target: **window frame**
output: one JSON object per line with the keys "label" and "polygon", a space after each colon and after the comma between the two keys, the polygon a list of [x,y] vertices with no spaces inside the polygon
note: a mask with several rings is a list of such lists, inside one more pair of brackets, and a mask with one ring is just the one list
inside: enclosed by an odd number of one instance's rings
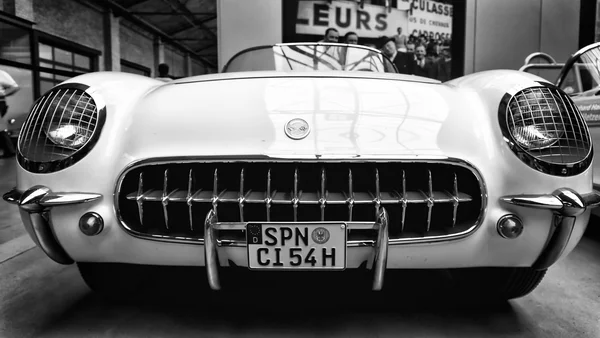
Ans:
{"label": "window frame", "polygon": [[[0,12],[0,22],[1,22],[21,28],[27,31],[29,36],[30,63],[26,63],[0,58],[0,65],[4,65],[19,68],[30,70],[32,73],[33,102],[42,95],[41,90],[41,78],[40,73],[44,72],[62,76],[70,77],[90,72],[98,71],[99,57],[102,52],[62,38],[37,30],[33,28],[34,22],[29,21],[4,12]],[[66,50],[71,52],[90,57],[90,68],[88,72],[83,72],[68,71],[45,67],[40,66],[39,47],[40,43]]]}
{"label": "window frame", "polygon": [[129,61],[125,59],[120,59],[120,64],[125,66],[131,68],[138,70],[144,73],[143,76],[151,77],[151,69],[142,65]]}

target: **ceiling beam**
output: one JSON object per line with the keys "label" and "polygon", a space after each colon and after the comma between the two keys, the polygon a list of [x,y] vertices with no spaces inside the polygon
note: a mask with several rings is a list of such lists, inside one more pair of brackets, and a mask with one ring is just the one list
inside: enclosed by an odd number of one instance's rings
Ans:
{"label": "ceiling beam", "polygon": [[142,4],[150,0],[138,0],[136,1],[130,2],[126,5],[128,6],[123,6],[126,8],[130,8],[135,6],[138,5]]}
{"label": "ceiling beam", "polygon": [[189,47],[173,40],[173,37],[142,18],[138,16],[131,14],[129,10],[112,0],[92,0],[101,5],[106,5],[113,11],[115,15],[124,17],[130,21],[152,32],[160,37],[164,40],[174,45],[183,51],[186,51],[197,57],[204,64],[213,68],[217,68],[216,64],[208,60],[194,51]]}
{"label": "ceiling beam", "polygon": [[[194,29],[198,29],[198,27],[196,26],[191,26],[187,25],[184,27],[179,28],[173,31],[169,31],[168,33],[174,36],[175,35]],[[201,23],[204,23],[217,19],[217,16],[216,15],[200,20]]]}
{"label": "ceiling beam", "polygon": [[213,44],[211,44],[207,45],[195,50],[195,53],[198,53],[202,51],[213,47],[217,47],[217,44],[215,43]]}
{"label": "ceiling beam", "polygon": [[198,26],[201,29],[207,32],[210,36],[216,40],[217,38],[216,34],[212,30],[206,26],[192,14],[192,12],[183,4],[178,0],[161,0],[170,6],[174,10],[183,13],[187,21],[194,26]]}

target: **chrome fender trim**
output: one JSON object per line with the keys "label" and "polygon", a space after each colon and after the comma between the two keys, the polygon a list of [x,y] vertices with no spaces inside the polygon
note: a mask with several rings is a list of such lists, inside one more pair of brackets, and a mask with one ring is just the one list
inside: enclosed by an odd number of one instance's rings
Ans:
{"label": "chrome fender trim", "polygon": [[542,252],[532,267],[538,270],[546,269],[555,263],[560,258],[568,243],[574,227],[577,216],[582,214],[588,209],[594,208],[600,206],[600,193],[595,191],[585,194],[579,194],[573,190],[568,188],[562,188],[555,190],[552,194],[538,195],[517,195],[501,197],[500,201],[510,204],[524,207],[551,210],[554,215],[548,240]]}
{"label": "chrome fender trim", "polygon": [[48,188],[44,186],[35,186],[23,192],[20,191],[15,188],[3,195],[3,199],[7,202],[13,204],[18,205],[27,231],[31,235],[33,240],[44,252],[47,256],[56,262],[62,264],[72,264],[74,261],[66,252],[55,237],[50,214],[52,207],[82,203],[93,201],[103,197],[99,194],[87,193],[54,193]]}

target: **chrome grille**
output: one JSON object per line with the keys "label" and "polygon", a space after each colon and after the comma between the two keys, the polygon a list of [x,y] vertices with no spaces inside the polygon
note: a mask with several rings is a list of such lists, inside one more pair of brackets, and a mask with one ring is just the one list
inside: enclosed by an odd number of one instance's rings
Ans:
{"label": "chrome grille", "polygon": [[[545,87],[535,87],[522,90],[512,97],[507,106],[506,123],[513,138],[521,138],[526,142],[534,142],[540,133],[550,136],[555,140],[546,145],[540,144],[539,146],[523,150],[537,159],[552,164],[566,164],[577,163],[587,158],[591,150],[591,143],[587,126],[579,112],[569,97],[557,89]],[[522,133],[516,133],[519,129]]]}
{"label": "chrome grille", "polygon": [[70,157],[78,148],[57,145],[48,138],[46,134],[51,126],[59,126],[67,124],[77,126],[73,131],[73,138],[84,137],[89,140],[97,128],[98,114],[97,107],[92,97],[83,90],[79,89],[66,87],[53,90],[47,93],[37,101],[23,126],[19,140],[19,149],[22,155],[30,161],[43,162],[58,160]]}
{"label": "chrome grille", "polygon": [[[385,207],[390,217],[390,238],[419,238],[463,233],[473,229],[480,217],[485,198],[479,177],[466,166],[449,163],[329,163],[234,162],[230,163],[201,163],[149,164],[135,167],[127,171],[121,179],[117,194],[119,215],[126,228],[135,234],[168,238],[202,238],[204,217],[212,208],[217,214],[219,222],[271,222],[320,221],[375,222],[379,208]],[[361,235],[370,236],[375,234],[363,233]]]}

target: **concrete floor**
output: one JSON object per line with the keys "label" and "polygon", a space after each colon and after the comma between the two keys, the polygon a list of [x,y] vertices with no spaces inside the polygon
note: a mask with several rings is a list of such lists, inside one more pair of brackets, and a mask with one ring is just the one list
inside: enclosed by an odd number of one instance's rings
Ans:
{"label": "concrete floor", "polygon": [[[164,274],[151,283],[149,291],[128,299],[109,300],[90,292],[81,279],[75,266],[63,266],[50,261],[27,237],[19,219],[16,207],[0,202],[0,337],[163,337],[167,336],[252,337],[399,337],[600,337],[600,231],[590,231],[571,254],[552,267],[539,287],[526,297],[501,304],[488,305],[466,300],[452,288],[444,274],[431,271],[412,271],[405,274],[402,282],[397,285],[403,292],[379,294],[375,299],[368,294],[356,295],[317,292],[297,297],[294,291],[277,294],[254,294],[206,295],[199,291],[195,281],[203,275],[199,268],[191,274]],[[0,193],[14,186],[15,159],[0,160]],[[588,230],[600,229],[600,221],[595,218]]]}

